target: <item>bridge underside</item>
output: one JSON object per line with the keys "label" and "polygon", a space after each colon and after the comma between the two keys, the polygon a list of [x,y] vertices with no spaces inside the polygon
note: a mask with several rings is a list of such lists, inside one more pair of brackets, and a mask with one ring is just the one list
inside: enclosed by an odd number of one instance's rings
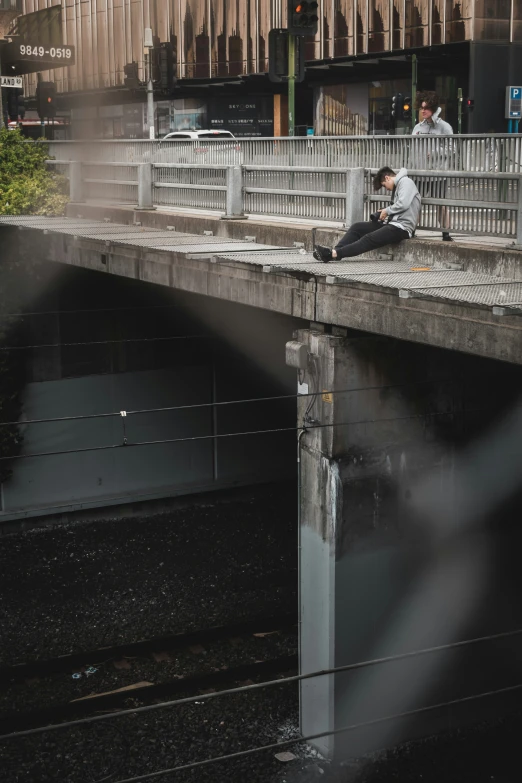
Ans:
{"label": "bridge underside", "polygon": [[[489,273],[471,270],[455,262],[455,251],[450,251],[451,261],[424,248],[428,243],[411,241],[393,255],[366,256],[353,262],[318,264],[310,254],[294,248],[212,236],[196,236],[180,232],[75,218],[1,218],[0,223],[21,256],[32,257],[36,250],[50,260],[261,308],[337,328],[354,329],[515,363],[522,363],[522,275],[517,262],[521,254],[511,251],[516,260],[505,275],[497,267]],[[471,252],[465,248],[460,253],[465,261]]]}
{"label": "bridge underside", "polygon": [[[226,399],[240,399],[253,383],[252,397],[274,394],[274,385],[257,386],[256,364],[268,369],[279,362],[279,387],[295,392],[295,370],[283,370],[284,344],[294,336],[308,355],[297,375],[299,393],[316,395],[301,398],[284,413],[245,414],[244,426],[272,427],[274,423],[292,429],[281,455],[294,466],[297,433],[301,431],[299,519],[301,671],[305,673],[403,654],[521,628],[519,559],[522,452],[521,384],[522,344],[518,301],[522,302],[521,277],[450,268],[441,256],[421,265],[403,254],[347,264],[318,265],[310,255],[291,248],[268,247],[215,237],[191,237],[163,229],[109,224],[75,218],[70,221],[19,220],[21,227],[2,225],[2,243],[27,262],[36,255],[54,263],[96,272],[96,279],[125,278],[144,292],[150,288],[190,298],[198,319],[217,306],[224,308],[211,321],[211,330],[226,329],[225,341],[241,340],[241,356],[255,357],[241,381],[240,363],[228,365]],[[468,696],[517,685],[518,668],[504,663],[520,659],[522,635],[429,653],[304,681],[301,687],[301,728],[305,736],[365,725],[315,741],[321,751],[330,756],[353,756],[512,707],[512,693],[466,702]],[[274,458],[281,444],[269,444],[260,464]],[[233,412],[221,424],[223,432],[238,425]],[[237,444],[230,445],[229,459],[242,462]]]}

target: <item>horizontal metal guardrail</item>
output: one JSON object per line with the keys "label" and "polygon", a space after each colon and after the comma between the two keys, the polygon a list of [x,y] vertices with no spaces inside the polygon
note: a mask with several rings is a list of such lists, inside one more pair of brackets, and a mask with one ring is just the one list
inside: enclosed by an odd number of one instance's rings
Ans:
{"label": "horizontal metal guardrail", "polygon": [[522,134],[465,135],[439,136],[427,134],[415,136],[388,136],[243,138],[234,140],[138,140],[54,141],[46,142],[53,158],[101,162],[154,163],[181,163],[199,165],[241,165],[364,168],[378,168],[385,164],[395,168],[407,167],[419,169],[522,173]]}
{"label": "horizontal metal guardrail", "polygon": [[[369,218],[371,212],[384,208],[390,201],[389,194],[382,192],[374,193],[372,179],[377,169],[360,167],[353,169],[318,167],[298,167],[230,166],[214,164],[201,165],[166,163],[81,163],[74,161],[55,160],[48,163],[62,170],[69,165],[71,192],[76,200],[92,200],[109,203],[135,204],[140,208],[150,208],[155,206],[214,210],[225,213],[225,217],[240,217],[247,214],[330,221],[346,224]],[[522,191],[520,174],[413,169],[408,172],[421,192],[422,206],[419,228],[499,236],[515,239],[518,245],[522,245]]]}

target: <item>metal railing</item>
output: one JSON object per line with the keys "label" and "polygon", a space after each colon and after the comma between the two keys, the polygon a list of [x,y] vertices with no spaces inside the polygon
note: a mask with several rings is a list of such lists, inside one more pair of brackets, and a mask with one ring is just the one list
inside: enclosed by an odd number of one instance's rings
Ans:
{"label": "metal railing", "polygon": [[428,134],[419,136],[302,137],[225,140],[143,140],[55,141],[47,142],[52,156],[64,160],[79,160],[104,163],[150,163],[212,165],[242,165],[343,168],[377,168],[386,165],[396,168],[428,169],[452,171],[522,173],[522,135],[512,134],[438,136]]}
{"label": "metal railing", "polygon": [[[321,221],[330,221],[349,225],[358,220],[369,219],[370,213],[382,208],[390,201],[390,196],[382,192],[374,193],[372,179],[375,169],[358,167],[353,169],[283,166],[267,168],[253,165],[200,165],[165,163],[101,163],[55,160],[48,163],[59,170],[69,167],[71,201],[94,201],[115,204],[133,204],[142,209],[165,207],[216,210],[231,218],[253,215],[273,216]],[[506,237],[522,246],[522,199],[521,174],[423,170],[409,171],[423,198],[419,228]]]}

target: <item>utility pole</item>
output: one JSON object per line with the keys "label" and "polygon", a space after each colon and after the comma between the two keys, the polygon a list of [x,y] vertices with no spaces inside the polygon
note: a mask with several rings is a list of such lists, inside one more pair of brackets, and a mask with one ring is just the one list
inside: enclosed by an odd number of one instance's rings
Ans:
{"label": "utility pole", "polygon": [[304,54],[304,36],[316,36],[318,31],[318,0],[287,0],[288,57],[288,112],[289,136],[295,136],[295,94],[296,72],[296,38],[300,37],[300,62],[304,62],[301,58]]}
{"label": "utility pole", "polygon": [[151,140],[155,139],[154,99],[153,92],[152,67],[152,57],[153,45],[152,28],[145,28],[144,43],[144,48],[147,52],[147,118],[148,136]]}
{"label": "utility pole", "polygon": [[296,38],[293,34],[289,34],[288,37],[288,133],[292,138],[295,134],[295,98],[296,54]]}
{"label": "utility pole", "polygon": [[[417,55],[413,53],[412,58],[412,106],[416,108],[417,102],[417,65],[418,67],[417,59]],[[412,130],[417,122],[417,109],[411,112]]]}
{"label": "utility pole", "polygon": [[463,101],[462,88],[458,88],[457,94],[458,106],[458,127],[457,129],[459,136],[462,132],[462,103]]}

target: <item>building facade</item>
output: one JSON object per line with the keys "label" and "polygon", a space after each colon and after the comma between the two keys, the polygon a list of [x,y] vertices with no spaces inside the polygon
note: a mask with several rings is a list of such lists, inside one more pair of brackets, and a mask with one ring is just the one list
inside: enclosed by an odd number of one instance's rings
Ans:
{"label": "building facade", "polygon": [[[143,123],[140,109],[135,108],[145,97],[124,90],[124,65],[136,61],[141,79],[145,77],[143,38],[145,27],[151,27],[156,41],[172,43],[176,65],[177,85],[168,100],[157,101],[157,129],[160,134],[184,127],[226,127],[239,135],[268,135],[285,133],[284,85],[274,85],[267,80],[269,29],[286,26],[286,0],[61,0],[65,43],[76,46],[76,65],[43,74],[43,78],[55,81],[64,106],[79,123],[90,123],[96,135],[128,136],[131,125],[138,136]],[[500,92],[504,85],[522,83],[522,0],[319,0],[320,23],[317,37],[306,41],[306,79],[299,87],[297,124],[323,134],[381,133],[401,130],[389,127],[389,102],[394,93],[412,94],[411,54],[417,54],[419,88],[436,89],[442,94],[444,113],[455,123],[458,87],[475,99],[475,111],[462,130],[487,131],[487,121],[501,131]],[[56,4],[58,0],[22,0],[24,14]],[[479,82],[483,77],[494,92],[493,98],[483,99]],[[36,76],[28,77],[28,93],[35,92]]]}

